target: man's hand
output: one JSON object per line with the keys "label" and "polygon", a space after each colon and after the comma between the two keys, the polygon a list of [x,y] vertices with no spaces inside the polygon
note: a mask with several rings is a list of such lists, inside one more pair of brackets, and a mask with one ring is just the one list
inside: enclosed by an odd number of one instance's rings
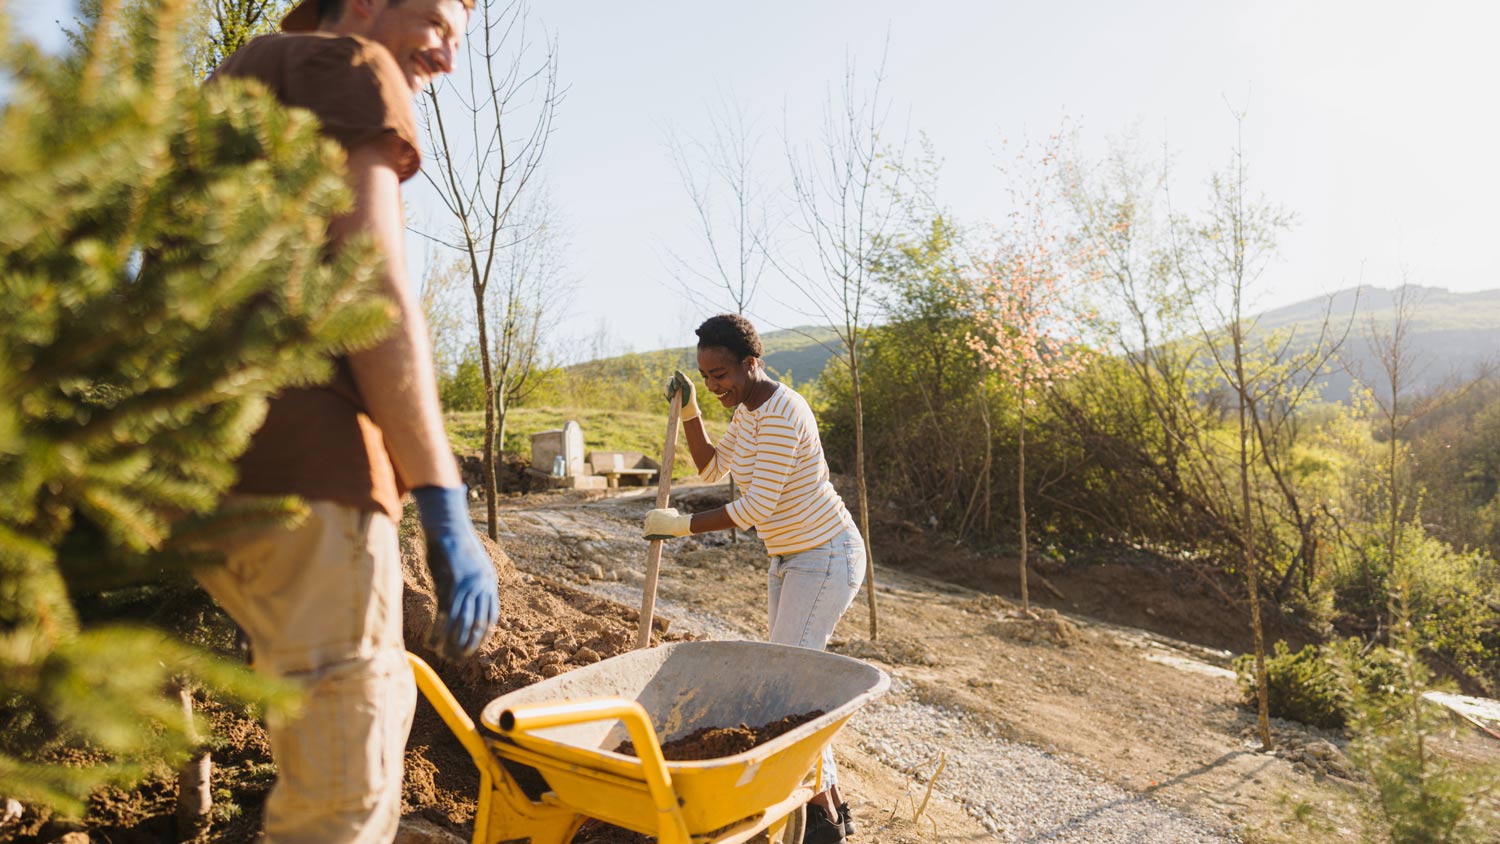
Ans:
{"label": "man's hand", "polygon": [[661,540],[689,535],[691,531],[691,514],[680,514],[675,508],[651,509],[646,516],[643,529],[644,538],[650,540]]}
{"label": "man's hand", "polygon": [[674,394],[681,393],[681,405],[680,420],[684,423],[700,416],[700,410],[696,401],[696,391],[690,379],[681,370],[677,370],[667,384],[665,390],[665,399],[670,402]]}
{"label": "man's hand", "polygon": [[491,560],[479,541],[469,516],[466,487],[428,487],[413,489],[426,541],[427,561],[436,589],[439,610],[426,642],[441,658],[454,659],[468,656],[476,651],[498,619],[499,605],[497,577]]}

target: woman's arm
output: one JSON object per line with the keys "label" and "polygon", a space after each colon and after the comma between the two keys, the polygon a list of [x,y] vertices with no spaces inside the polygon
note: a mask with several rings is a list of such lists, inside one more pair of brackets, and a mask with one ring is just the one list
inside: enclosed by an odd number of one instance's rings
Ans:
{"label": "woman's arm", "polygon": [[715,447],[708,438],[701,415],[683,422],[683,429],[693,461],[700,474],[704,472],[717,454]]}
{"label": "woman's arm", "polygon": [[726,507],[720,507],[691,515],[691,533],[698,534],[730,529],[738,526],[729,514]]}

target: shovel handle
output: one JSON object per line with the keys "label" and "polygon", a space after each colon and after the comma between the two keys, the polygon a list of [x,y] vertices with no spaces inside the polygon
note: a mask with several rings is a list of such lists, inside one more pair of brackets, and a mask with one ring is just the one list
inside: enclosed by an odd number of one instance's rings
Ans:
{"label": "shovel handle", "polygon": [[[638,629],[637,648],[649,647],[654,614],[654,607],[663,543],[662,539],[652,539],[649,544],[647,566]],[[660,509],[668,506],[670,496],[671,474],[675,456],[675,451],[681,407],[681,394],[678,390],[672,396],[659,477],[655,508]]]}

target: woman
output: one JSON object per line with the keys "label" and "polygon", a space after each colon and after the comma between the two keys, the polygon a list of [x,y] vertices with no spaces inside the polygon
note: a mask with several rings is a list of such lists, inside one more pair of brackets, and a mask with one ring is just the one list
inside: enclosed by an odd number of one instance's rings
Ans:
{"label": "woman", "polygon": [[[679,370],[668,385],[667,397],[680,393],[684,434],[701,477],[712,482],[732,477],[743,493],[724,507],[686,516],[673,509],[654,509],[646,516],[644,532],[649,540],[735,528],[756,530],[770,555],[768,616],[769,642],[824,650],[839,619],[855,598],[865,574],[865,547],[849,513],[831,483],[815,419],[804,398],[768,376],[762,362],[763,348],[755,328],[741,315],[718,315],[698,327],[698,368],[709,391],[734,412],[726,433],[716,447],[707,437],[692,382]],[[827,749],[820,768],[826,789],[809,803],[806,844],[838,842],[854,832],[847,805],[839,795],[832,751]]]}

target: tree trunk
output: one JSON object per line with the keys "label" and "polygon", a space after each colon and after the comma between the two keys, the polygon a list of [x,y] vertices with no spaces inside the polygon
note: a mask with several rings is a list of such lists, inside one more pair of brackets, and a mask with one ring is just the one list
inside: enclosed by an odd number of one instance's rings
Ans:
{"label": "tree trunk", "polygon": [[494,378],[485,312],[483,288],[476,283],[475,289],[478,338],[486,398],[483,467],[483,482],[486,505],[486,529],[490,540],[498,540],[498,527],[495,442],[496,424],[496,403]]}
{"label": "tree trunk", "polygon": [[1018,391],[1019,399],[1018,408],[1019,414],[1018,437],[1018,487],[1020,558],[1019,568],[1022,609],[1024,613],[1030,613],[1027,570],[1028,560],[1028,546],[1027,537],[1028,529],[1025,496],[1025,424],[1026,420],[1025,409],[1026,391],[1023,385]]}
{"label": "tree trunk", "polygon": [[1254,544],[1253,515],[1251,506],[1249,440],[1250,432],[1246,417],[1248,397],[1246,391],[1241,340],[1238,324],[1234,330],[1234,357],[1239,416],[1239,467],[1243,523],[1242,527],[1246,577],[1249,597],[1257,689],[1258,730],[1263,752],[1273,748],[1269,730],[1269,712],[1265,648],[1260,606],[1257,563]]}
{"label": "tree trunk", "polygon": [[1397,466],[1398,458],[1397,435],[1398,431],[1397,422],[1398,405],[1395,396],[1397,384],[1393,381],[1393,394],[1388,435],[1388,473],[1390,516],[1388,551],[1388,572],[1394,572],[1398,550],[1400,513],[1401,505],[1398,487]]}
{"label": "tree trunk", "polygon": [[851,343],[850,362],[855,423],[855,468],[860,520],[860,530],[864,541],[866,558],[866,587],[869,612],[870,638],[873,642],[878,639],[878,626],[873,559],[873,547],[870,534],[867,491],[864,458],[864,431],[861,386],[858,364],[857,352]]}
{"label": "tree trunk", "polygon": [[993,435],[988,402],[988,393],[981,393],[981,412],[985,435],[983,469],[982,476],[984,487],[984,527],[987,535],[991,535],[992,525],[992,493]]}
{"label": "tree trunk", "polygon": [[[497,387],[496,398],[496,424],[495,428],[496,476],[495,487],[497,497],[499,490],[498,481],[499,465],[504,459],[504,446],[508,413],[507,379],[503,374],[500,383]],[[496,517],[497,527],[498,529],[498,518]]]}
{"label": "tree trunk", "polygon": [[177,690],[186,726],[187,737],[195,744],[195,751],[179,769],[177,775],[178,793],[175,814],[177,836],[180,842],[196,838],[207,830],[213,803],[211,783],[212,777],[212,758],[206,747],[201,746],[201,739],[195,727],[193,717],[193,702],[190,688],[185,684],[179,684]]}

